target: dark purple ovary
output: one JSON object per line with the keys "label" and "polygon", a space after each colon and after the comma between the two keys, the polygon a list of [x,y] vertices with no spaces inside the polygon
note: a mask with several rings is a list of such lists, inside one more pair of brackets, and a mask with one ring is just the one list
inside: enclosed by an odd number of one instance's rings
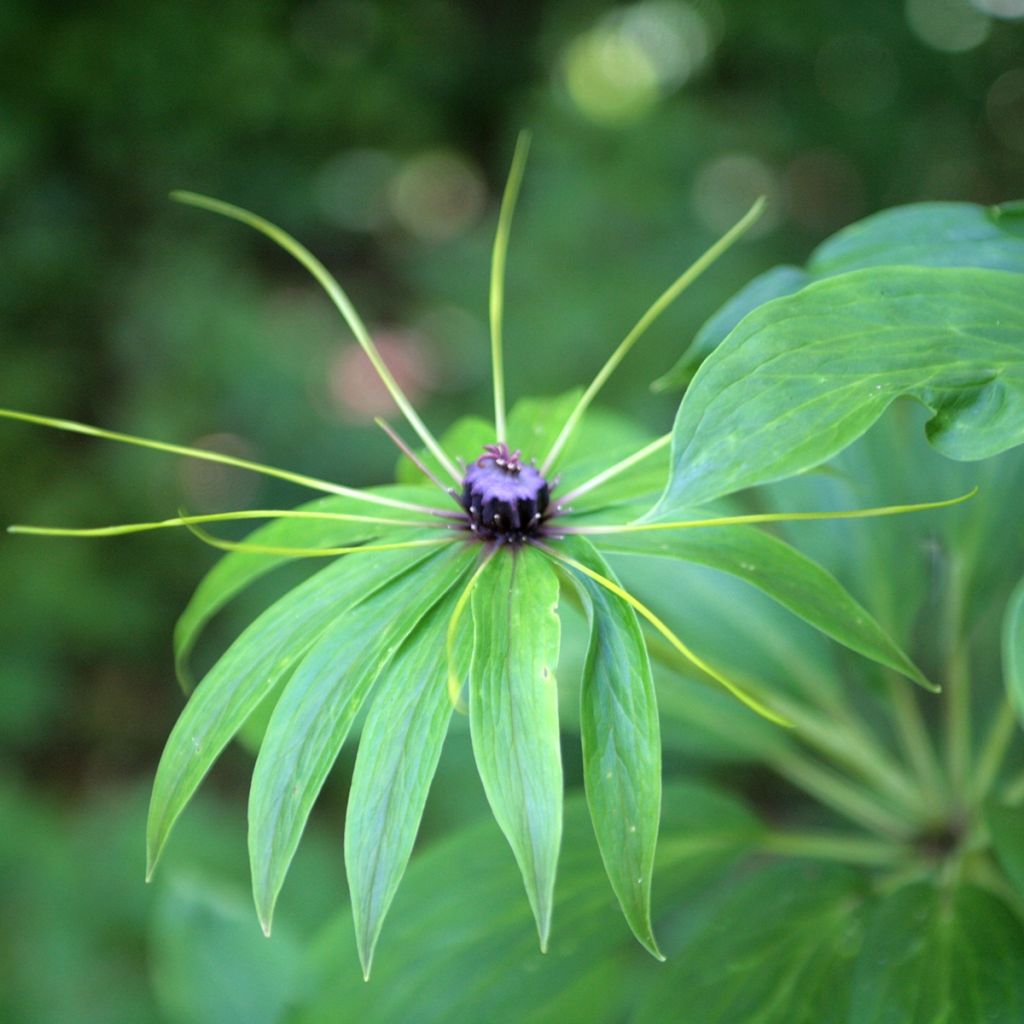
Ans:
{"label": "dark purple ovary", "polygon": [[541,535],[550,499],[550,486],[535,466],[520,462],[520,452],[511,453],[505,444],[486,445],[483,455],[468,467],[464,476],[461,500],[468,517],[470,530],[481,539],[510,543],[522,543],[531,537]]}

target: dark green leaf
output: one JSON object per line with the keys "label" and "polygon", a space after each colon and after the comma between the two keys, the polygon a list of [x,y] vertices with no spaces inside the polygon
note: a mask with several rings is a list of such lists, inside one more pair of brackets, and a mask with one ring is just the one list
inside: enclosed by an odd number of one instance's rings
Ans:
{"label": "dark green leaf", "polygon": [[686,1005],[686,1024],[847,1024],[842,1007],[859,935],[858,915],[866,880],[858,873],[844,868],[812,866],[802,863],[780,863],[741,878],[731,878],[685,912],[680,922],[681,937],[669,945],[669,959],[632,1022],[650,1024],[678,1019],[679,1007]]}
{"label": "dark green leaf", "polygon": [[1024,808],[1008,805],[992,799],[984,808],[984,820],[989,832],[993,848],[1000,864],[1022,899],[1024,899]]}
{"label": "dark green leaf", "polygon": [[933,687],[920,671],[874,619],[827,570],[786,543],[760,529],[743,526],[714,527],[612,534],[594,538],[602,550],[675,559],[702,564],[731,574],[754,586],[807,622],[841,644],[899,672],[929,689]]}
{"label": "dark green leaf", "polygon": [[406,637],[438,601],[457,583],[477,554],[476,548],[460,544],[432,556],[340,615],[320,634],[288,681],[271,718],[253,773],[249,804],[249,848],[256,908],[265,930],[269,931],[274,906],[314,802],[340,751],[349,730],[369,691]]}
{"label": "dark green leaf", "polygon": [[1018,443],[1024,435],[1024,306],[1019,275],[993,270],[897,268],[862,270],[816,283],[793,296],[771,302],[750,314],[703,364],[682,402],[674,429],[670,483],[653,515],[663,519],[734,491],[801,472],[831,458],[868,429],[897,396],[911,395],[934,412],[927,429],[930,441],[946,456],[964,460],[986,458]]}
{"label": "dark green leaf", "polygon": [[[365,975],[369,973],[381,926],[408,862],[453,710],[447,686],[446,631],[457,597],[453,594],[441,601],[405,642],[379,684],[363,730],[348,800],[345,833],[345,858],[357,944]],[[460,633],[461,661],[468,662],[472,641],[469,630]]]}
{"label": "dark green leaf", "polygon": [[154,781],[147,831],[148,867],[152,870],[173,825],[210,767],[247,718],[286,676],[327,626],[368,593],[436,553],[431,547],[354,555],[340,558],[276,602],[243,632],[196,688],[167,740]]}
{"label": "dark green leaf", "polygon": [[657,384],[659,391],[686,384],[704,360],[749,312],[773,299],[793,294],[814,281],[842,273],[882,265],[985,268],[1024,273],[1024,240],[1014,236],[1009,229],[1010,218],[1000,207],[990,208],[964,203],[922,203],[883,211],[838,232],[815,250],[805,269],[781,265],[755,278],[705,323],[684,356]]}
{"label": "dark green leaf", "polygon": [[[628,603],[584,575],[572,575],[587,600],[591,630],[590,645],[583,676],[580,717],[585,786],[593,824],[609,879],[635,936],[655,957],[662,958],[651,928],[651,883],[661,806],[661,755],[657,703],[646,646],[635,612]],[[562,543],[573,558],[602,575],[614,579],[613,573],[590,544],[581,538],[567,538]]]}
{"label": "dark green leaf", "polygon": [[474,755],[490,806],[516,857],[537,924],[542,949],[547,947],[555,876],[562,826],[562,778],[555,671],[558,662],[560,629],[557,606],[559,588],[557,575],[545,555],[527,547],[498,550],[477,583],[472,598],[474,649],[469,682],[469,712]]}
{"label": "dark green leaf", "polygon": [[1018,918],[990,893],[968,886],[944,890],[922,883],[903,888],[879,901],[869,919],[865,938],[854,972],[848,1024],[1017,1024],[1024,1019],[1024,989],[1019,982],[1024,975],[1024,930]]}

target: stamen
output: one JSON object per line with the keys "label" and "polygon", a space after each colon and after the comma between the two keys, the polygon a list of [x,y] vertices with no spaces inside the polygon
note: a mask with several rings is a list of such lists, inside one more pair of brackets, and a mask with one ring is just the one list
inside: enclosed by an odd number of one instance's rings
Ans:
{"label": "stamen", "polygon": [[505,270],[511,224],[520,188],[530,144],[531,133],[524,131],[519,134],[500,206],[498,222],[493,246],[489,302],[496,435],[499,442],[506,442],[506,423],[502,326]]}
{"label": "stamen", "polygon": [[457,499],[458,492],[454,489],[443,484],[439,479],[419,457],[404,441],[396,431],[382,417],[375,417],[374,421],[385,433],[389,438],[423,475],[448,495]]}
{"label": "stamen", "polygon": [[336,494],[373,504],[436,515],[445,514],[439,510],[418,504],[368,493],[301,474],[295,473],[216,452],[156,441],[99,428],[73,421],[37,415],[0,408],[0,417],[118,442],[173,454],[231,466],[277,478],[325,493]]}
{"label": "stamen", "polygon": [[583,535],[598,535],[643,532],[647,531],[771,523],[775,522],[843,520],[890,516],[939,509],[954,506],[970,500],[978,493],[979,487],[975,486],[968,492],[955,498],[923,503],[875,507],[832,512],[800,512],[747,514],[677,522],[658,523],[640,523],[600,526],[578,526],[570,528],[572,533]]}
{"label": "stamen", "polygon": [[604,384],[638,340],[679,295],[739,239],[760,216],[765,204],[765,197],[760,197],[740,221],[710,247],[666,289],[648,309],[616,349],[589,386],[571,413],[542,465],[542,473],[546,475],[572,434],[582,416]]}
{"label": "stamen", "polygon": [[628,603],[643,617],[681,654],[697,668],[720,684],[752,710],[768,720],[783,726],[792,727],[792,722],[773,711],[737,684],[719,672],[693,652],[654,612],[618,584],[574,559],[539,541],[534,541],[534,545],[553,557],[593,580]]}
{"label": "stamen", "polygon": [[384,361],[370,334],[345,291],[319,260],[295,239],[280,228],[261,217],[232,204],[188,191],[173,191],[170,196],[174,200],[219,214],[251,227],[269,238],[291,255],[309,271],[325,291],[343,317],[398,407],[415,431],[445,469],[458,481],[460,476],[453,464],[432,434],[422,421]]}

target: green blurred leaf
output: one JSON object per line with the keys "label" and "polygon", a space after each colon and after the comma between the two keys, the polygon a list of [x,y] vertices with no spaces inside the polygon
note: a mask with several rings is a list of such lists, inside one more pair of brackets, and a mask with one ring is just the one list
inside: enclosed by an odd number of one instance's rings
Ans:
{"label": "green blurred leaf", "polygon": [[[617,906],[593,838],[593,828],[581,793],[566,799],[564,849],[556,888],[559,920],[546,956],[538,952],[516,870],[492,821],[480,821],[436,843],[413,859],[377,954],[371,981],[364,984],[356,963],[352,925],[347,913],[326,931],[312,952],[312,968],[320,980],[313,1003],[297,1015],[296,1024],[334,1024],[342,1006],[349,1018],[370,1024],[447,1024],[453,1020],[491,1024],[549,1024],[554,1021],[620,1024],[653,969],[662,970],[635,943]],[[667,786],[664,793],[662,836],[656,864],[655,887],[662,908],[693,903],[710,879],[727,870],[757,839],[761,825],[737,799],[704,785],[693,782]]]}
{"label": "green blurred leaf", "polygon": [[557,612],[559,580],[547,557],[529,546],[498,550],[477,582],[471,601],[474,628],[473,655],[469,683],[469,713],[474,755],[490,806],[516,857],[536,921],[542,950],[547,947],[554,885],[562,827],[562,773],[559,735],[556,672],[560,640],[560,622]]}
{"label": "green blurred leaf", "polygon": [[1006,804],[992,799],[984,806],[984,822],[988,829],[993,848],[1000,864],[1022,898],[1024,898],[1024,809]]}
{"label": "green blurred leaf", "polygon": [[[348,800],[345,830],[345,860],[358,948],[365,975],[369,975],[376,943],[385,917],[408,862],[454,708],[447,689],[446,631],[457,597],[454,593],[440,602],[410,635],[379,683],[361,737]],[[473,641],[468,629],[457,636],[457,661],[468,662]]]}
{"label": "green blurred leaf", "polygon": [[274,907],[313,805],[341,749],[348,732],[368,693],[407,636],[431,609],[458,582],[476,556],[477,549],[460,544],[413,564],[408,572],[389,581],[335,619],[316,639],[290,677],[273,713],[254,768],[249,801],[249,848],[256,910],[265,930],[269,933]]}
{"label": "green blurred leaf", "polygon": [[166,887],[158,902],[151,932],[153,984],[168,1024],[277,1024],[286,1020],[302,989],[304,963],[298,942],[286,933],[277,934],[272,942],[267,941],[252,917],[250,905],[242,893],[200,877],[179,875]]}
{"label": "green blurred leaf", "polygon": [[277,601],[242,633],[196,688],[167,740],[154,781],[147,828],[147,861],[150,874],[175,822],[216,758],[259,704],[294,667],[319,635],[351,606],[437,552],[428,548],[351,555],[340,558]]}
{"label": "green blurred leaf", "polygon": [[859,937],[859,909],[865,893],[865,877],[849,869],[789,862],[769,866],[745,877],[732,877],[687,911],[681,923],[682,938],[668,945],[669,958],[632,1020],[637,1024],[654,1024],[677,1018],[680,1005],[686,1005],[686,1024],[846,1024],[843,1005]]}
{"label": "green blurred leaf", "polygon": [[866,431],[897,396],[910,394],[934,412],[928,426],[929,440],[946,456],[963,460],[986,458],[1018,443],[1024,433],[1024,306],[1020,303],[1021,277],[1004,271],[984,270],[890,268],[856,271],[812,285],[796,295],[771,302],[749,315],[702,366],[683,400],[675,425],[670,483],[653,514],[661,519],[738,490],[801,472],[830,458]]}
{"label": "green blurred leaf", "polygon": [[1019,982],[1024,973],[1024,930],[1019,919],[997,898],[985,891],[969,886],[942,890],[924,882],[901,889],[879,900],[871,912],[853,980],[847,1024],[963,1024],[983,1021],[987,1024],[1016,1024],[1024,1019],[1024,989]]}
{"label": "green blurred leaf", "polygon": [[[611,884],[635,936],[655,957],[662,959],[651,926],[651,885],[661,806],[661,752],[657,703],[646,645],[634,609],[625,601],[585,576],[572,574],[588,605],[591,634],[581,693],[581,735],[586,792],[594,828]],[[613,573],[587,540],[567,537],[562,543],[571,556],[602,575],[614,579]]]}
{"label": "green blurred leaf", "polygon": [[[821,632],[854,651],[891,668],[930,690],[934,687],[863,606],[823,567],[781,540],[757,528],[742,526],[714,527],[612,534],[594,537],[598,545],[604,551],[677,559],[700,564],[729,573],[754,586]],[[682,521],[688,517],[686,513],[677,513]]]}
{"label": "green blurred leaf", "polygon": [[1018,239],[1009,231],[1009,218],[1000,207],[988,208],[968,203],[920,203],[886,210],[845,228],[814,249],[806,268],[780,265],[753,279],[704,324],[679,362],[657,384],[659,391],[685,385],[703,361],[753,309],[773,299],[791,295],[814,281],[871,266],[974,267],[1024,273],[1024,239]]}
{"label": "green blurred leaf", "polygon": [[[188,659],[202,630],[212,617],[245,588],[275,568],[294,559],[288,556],[229,551],[218,561],[200,583],[176,624],[174,634],[175,663],[179,679],[187,691],[193,688]],[[337,546],[361,543],[379,535],[385,527],[372,524],[332,520],[284,519],[273,521],[253,531],[245,538],[247,543],[278,547],[297,547]],[[377,509],[365,502],[339,496],[329,496],[298,506],[303,511],[369,515],[377,514]],[[367,489],[369,493],[411,502],[431,501],[436,495],[421,488],[387,486]],[[380,510],[379,514],[388,518],[422,519],[419,514],[396,509]]]}

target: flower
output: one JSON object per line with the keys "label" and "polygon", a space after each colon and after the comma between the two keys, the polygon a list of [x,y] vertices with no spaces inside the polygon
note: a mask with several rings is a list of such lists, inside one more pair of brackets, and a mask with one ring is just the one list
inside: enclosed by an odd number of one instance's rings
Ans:
{"label": "flower", "polygon": [[[360,490],[222,454],[120,434],[66,420],[3,409],[3,417],[253,470],[327,494],[305,507],[177,516],[155,522],[91,528],[11,527],[12,532],[52,536],[103,537],[180,526],[227,553],[198,589],[175,631],[176,658],[184,676],[189,652],[204,624],[240,590],[285,560],[328,559],[330,563],[280,599],[247,628],[196,687],[168,740],[154,783],[148,830],[148,870],[151,874],[174,824],[214,761],[262,703],[274,706],[255,766],[250,799],[250,848],[256,909],[268,935],[275,904],[312,807],[359,711],[369,704],[348,805],[345,854],[361,959],[368,975],[382,923],[408,861],[453,708],[467,703],[474,753],[489,802],[521,868],[543,948],[548,940],[561,829],[562,783],[555,671],[560,641],[559,594],[575,595],[588,614],[592,638],[582,686],[581,733],[587,798],[609,879],[635,936],[653,955],[660,956],[651,927],[650,888],[660,805],[660,750],[657,709],[644,622],[699,673],[716,681],[765,718],[788,724],[770,696],[746,689],[700,658],[667,624],[620,583],[602,555],[624,550],[703,562],[747,579],[837,639],[921,682],[924,678],[867,613],[826,572],[752,525],[786,519],[843,517],[844,513],[753,515],[693,514],[669,521],[644,519],[664,485],[670,434],[616,451],[587,442],[591,405],[604,384],[656,317],[758,218],[760,202],[658,297],[582,393],[541,406],[525,404],[506,415],[501,331],[505,256],[528,147],[526,135],[518,143],[499,216],[493,255],[490,309],[495,412],[493,425],[462,425],[455,455],[429,431],[388,368],[346,293],[317,259],[284,231],[239,207],[190,193],[176,193],[177,199],[248,224],[281,245],[311,272],[340,311],[423,448],[416,452],[390,424],[381,423],[421,482]],[[204,529],[211,522],[270,519],[244,542],[221,540]],[[939,503],[852,511],[861,517],[945,505]],[[711,526],[728,530],[729,545],[710,543]],[[801,599],[786,590],[787,573],[799,573]]]}

